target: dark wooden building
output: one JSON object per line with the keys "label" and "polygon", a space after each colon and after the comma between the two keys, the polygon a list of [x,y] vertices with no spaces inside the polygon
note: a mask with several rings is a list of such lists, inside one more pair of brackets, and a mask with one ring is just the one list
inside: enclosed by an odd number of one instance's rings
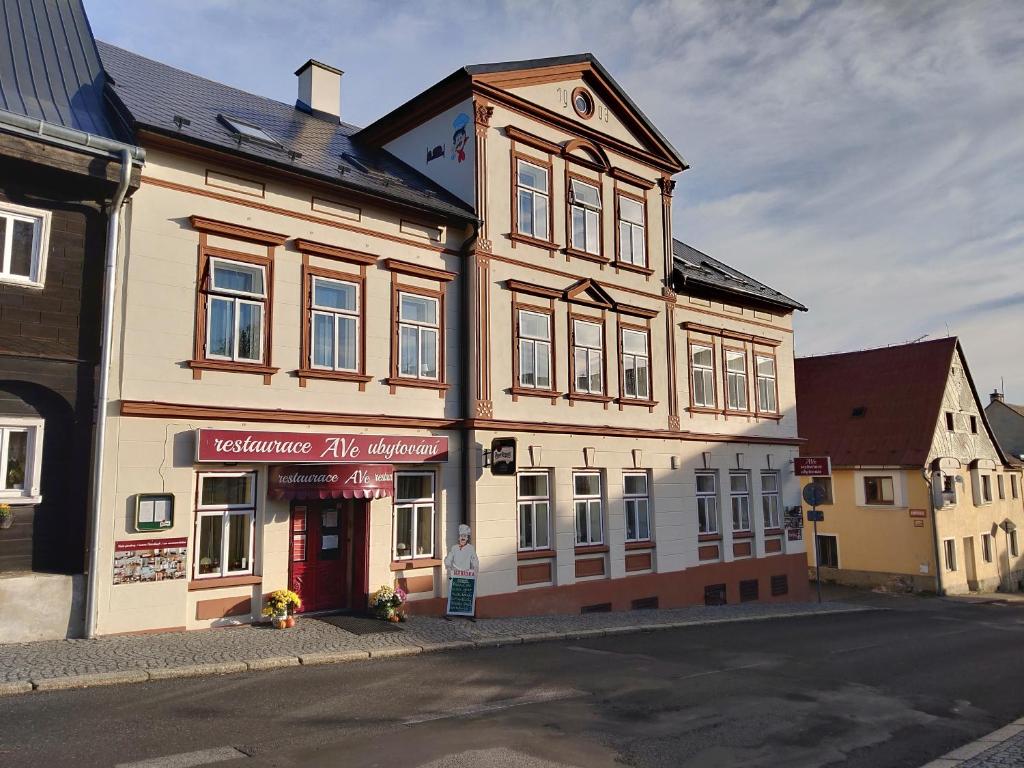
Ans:
{"label": "dark wooden building", "polygon": [[[128,135],[111,121],[104,97],[106,80],[80,0],[39,1],[0,0],[0,27],[10,48],[0,54],[0,502],[10,512],[0,517],[0,573],[27,571],[66,574],[82,573],[85,566],[91,468],[100,354],[105,263],[111,203],[119,184],[125,150],[134,166],[143,155],[125,143]],[[138,184],[138,169],[134,167],[129,192]]]}

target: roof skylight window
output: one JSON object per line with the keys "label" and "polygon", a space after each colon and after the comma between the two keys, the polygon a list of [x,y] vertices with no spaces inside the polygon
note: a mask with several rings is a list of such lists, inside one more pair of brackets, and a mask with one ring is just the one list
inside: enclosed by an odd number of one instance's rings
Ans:
{"label": "roof skylight window", "polygon": [[237,135],[240,140],[247,140],[266,144],[277,147],[281,147],[281,143],[258,126],[233,117],[220,114],[219,117],[222,122]]}

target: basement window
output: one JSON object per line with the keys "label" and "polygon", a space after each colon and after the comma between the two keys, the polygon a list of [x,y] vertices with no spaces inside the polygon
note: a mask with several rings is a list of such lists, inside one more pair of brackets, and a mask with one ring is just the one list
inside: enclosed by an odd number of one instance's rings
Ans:
{"label": "basement window", "polygon": [[851,418],[863,418],[866,414],[866,407],[864,406],[853,407],[851,414]]}
{"label": "basement window", "polygon": [[235,133],[237,138],[244,140],[265,144],[271,146],[280,148],[282,144],[261,128],[255,124],[249,123],[240,119],[220,114],[218,117],[229,129]]}

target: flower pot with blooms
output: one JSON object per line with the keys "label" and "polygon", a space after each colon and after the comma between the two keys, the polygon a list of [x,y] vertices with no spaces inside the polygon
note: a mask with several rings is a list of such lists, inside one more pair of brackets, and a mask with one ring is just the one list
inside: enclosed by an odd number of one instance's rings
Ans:
{"label": "flower pot with blooms", "polygon": [[266,604],[262,611],[262,615],[271,617],[274,628],[283,629],[294,625],[294,618],[292,618],[291,613],[301,607],[301,600],[295,592],[289,590],[281,589],[270,593],[266,599]]}
{"label": "flower pot with blooms", "polygon": [[403,608],[407,598],[406,592],[399,587],[394,587],[383,585],[371,596],[370,606],[376,616],[381,619],[396,622],[404,619]]}
{"label": "flower pot with blooms", "polygon": [[13,525],[14,519],[13,511],[10,505],[6,504],[0,504],[0,529],[8,529]]}

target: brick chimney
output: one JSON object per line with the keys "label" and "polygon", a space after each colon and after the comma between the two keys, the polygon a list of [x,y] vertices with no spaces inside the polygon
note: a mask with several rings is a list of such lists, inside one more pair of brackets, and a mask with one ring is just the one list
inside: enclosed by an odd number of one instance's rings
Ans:
{"label": "brick chimney", "polygon": [[999,392],[998,390],[994,390],[990,395],[990,402],[1004,402],[1004,394]]}
{"label": "brick chimney", "polygon": [[296,102],[296,108],[322,118],[340,121],[340,105],[341,99],[340,88],[343,71],[311,59],[294,72],[298,79],[298,98]]}

